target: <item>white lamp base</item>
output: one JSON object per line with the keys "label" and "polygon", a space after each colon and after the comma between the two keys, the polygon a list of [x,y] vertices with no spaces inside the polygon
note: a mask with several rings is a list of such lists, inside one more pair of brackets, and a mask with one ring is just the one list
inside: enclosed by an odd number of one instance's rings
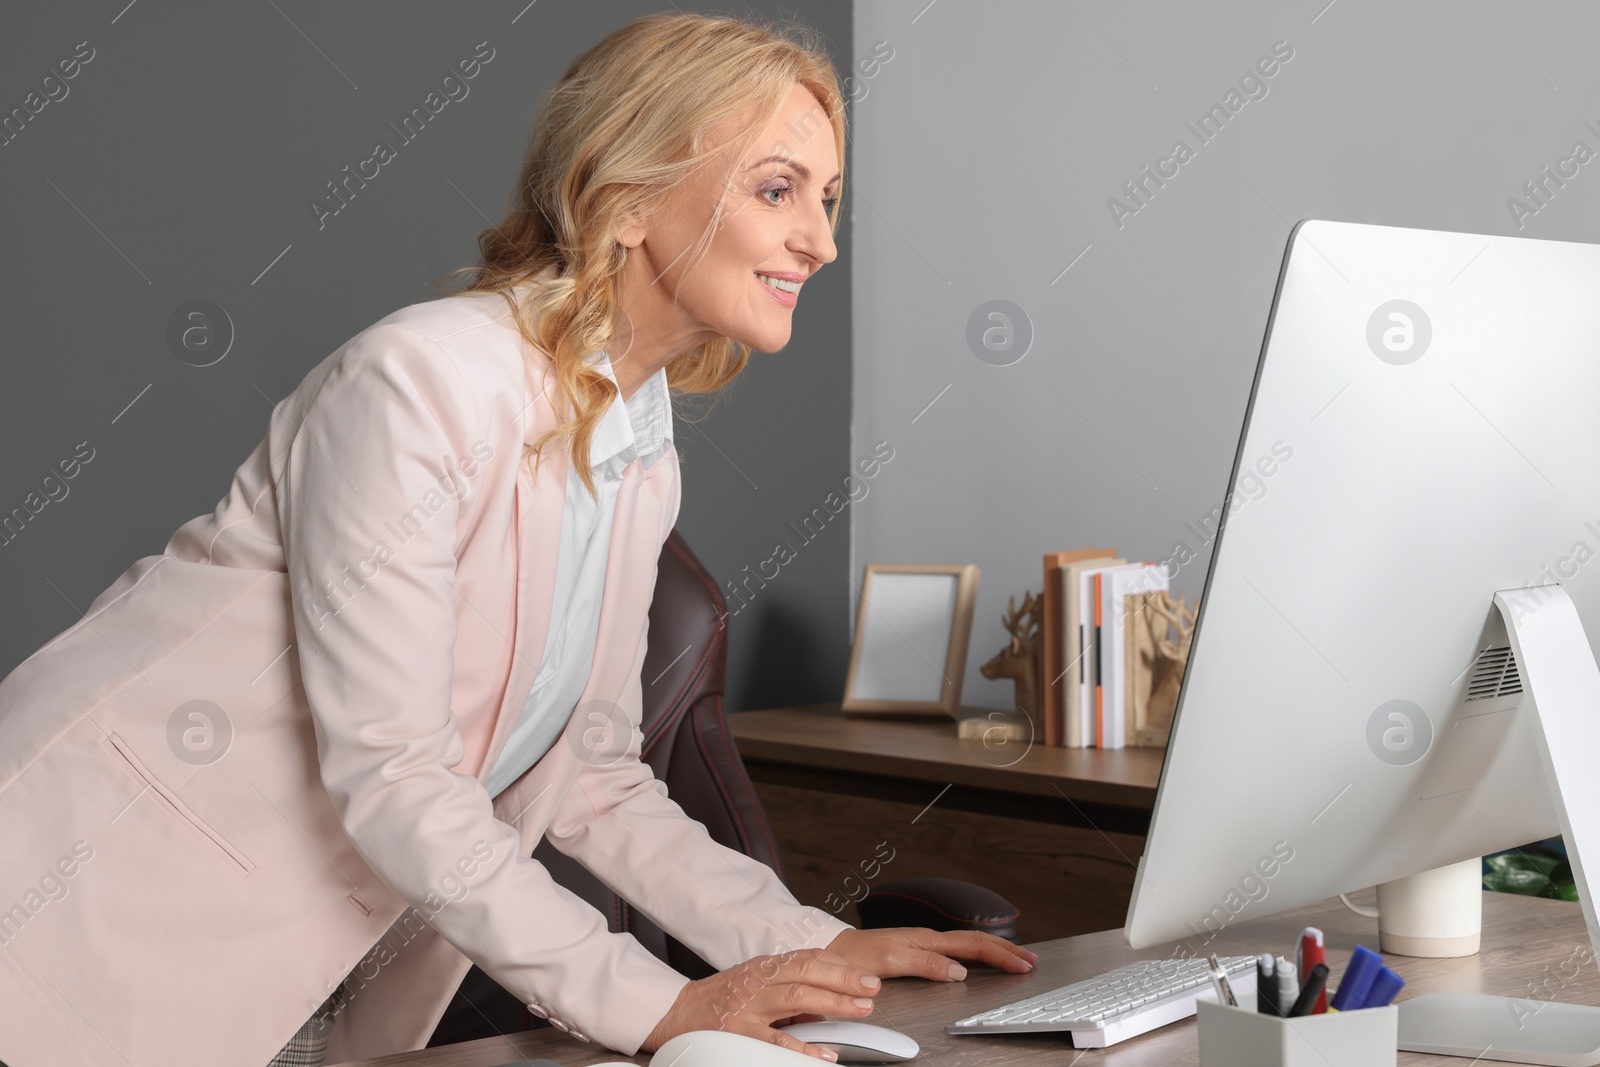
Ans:
{"label": "white lamp base", "polygon": [[1469,956],[1477,953],[1480,948],[1481,932],[1459,937],[1415,937],[1389,933],[1380,929],[1380,948],[1383,953],[1411,957],[1445,958]]}
{"label": "white lamp base", "polygon": [[1377,908],[1358,905],[1341,893],[1341,899],[1353,912],[1378,920],[1381,951],[1402,956],[1443,958],[1473,955],[1480,950],[1483,892],[1480,857],[1470,859],[1381,884],[1377,888]]}

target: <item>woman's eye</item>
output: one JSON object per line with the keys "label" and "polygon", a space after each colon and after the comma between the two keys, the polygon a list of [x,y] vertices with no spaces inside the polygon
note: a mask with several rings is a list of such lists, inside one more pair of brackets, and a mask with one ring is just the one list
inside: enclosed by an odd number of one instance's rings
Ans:
{"label": "woman's eye", "polygon": [[[761,195],[765,196],[776,193],[781,194],[791,193],[795,190],[792,184],[763,190]],[[831,214],[840,198],[836,195],[825,199],[822,202],[824,208],[827,213]],[[774,206],[779,206],[778,202],[768,200],[768,203]]]}

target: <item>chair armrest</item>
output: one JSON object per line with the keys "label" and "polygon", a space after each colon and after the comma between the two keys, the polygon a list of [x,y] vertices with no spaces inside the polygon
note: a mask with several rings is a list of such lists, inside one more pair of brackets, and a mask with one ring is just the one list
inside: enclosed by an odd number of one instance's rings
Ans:
{"label": "chair armrest", "polygon": [[963,880],[939,877],[913,877],[880,883],[856,904],[864,929],[899,927],[920,927],[943,931],[972,929],[991,933],[1016,943],[1018,939],[1019,910],[1016,906],[995,892]]}

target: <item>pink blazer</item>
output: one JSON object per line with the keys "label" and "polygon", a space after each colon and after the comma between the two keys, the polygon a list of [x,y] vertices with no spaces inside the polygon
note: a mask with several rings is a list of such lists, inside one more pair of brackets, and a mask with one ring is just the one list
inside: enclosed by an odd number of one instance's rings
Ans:
{"label": "pink blazer", "polygon": [[677,453],[626,468],[609,553],[594,663],[575,716],[551,751],[493,802],[482,787],[538,671],[548,624],[569,457],[548,450],[535,486],[521,449],[558,421],[547,357],[523,342],[500,295],[470,294],[409,305],[362,331],[315,368],[275,410],[266,437],[243,464],[215,512],[182,525],[161,555],[139,559],[70,627],[0,681],[0,1057],[14,1067],[262,1067],[348,973],[353,996],[336,1023],[328,1063],[422,1048],[472,961],[567,1033],[632,1054],[687,982],[528,858],[544,835],[719,969],[768,952],[827,945],[846,925],[795,900],[766,866],[712,842],[640,761],[641,670],[658,554],[681,505]]}

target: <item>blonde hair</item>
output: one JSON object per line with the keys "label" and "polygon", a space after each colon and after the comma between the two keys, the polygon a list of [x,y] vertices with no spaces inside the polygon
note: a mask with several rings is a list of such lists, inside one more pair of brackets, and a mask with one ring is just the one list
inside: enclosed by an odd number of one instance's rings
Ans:
{"label": "blonde hair", "polygon": [[[628,250],[615,239],[628,217],[647,218],[690,173],[724,147],[703,145],[710,128],[756,107],[746,149],[780,110],[796,82],[811,92],[828,115],[841,164],[845,153],[846,119],[837,76],[816,32],[796,20],[767,25],[726,17],[673,12],[641,17],[616,30],[580,55],[555,85],[534,125],[510,209],[501,222],[479,234],[480,264],[455,270],[446,277],[471,276],[463,292],[497,291],[507,299],[523,338],[550,357],[555,379],[568,400],[569,417],[528,446],[523,457],[535,456],[534,478],[546,443],[568,433],[573,456],[587,456],[591,437],[617,390],[586,356],[608,345],[616,327],[618,279]],[[666,366],[668,386],[675,393],[714,393],[732,381],[748,363],[751,348],[722,336],[684,353]],[[724,213],[720,202],[687,267],[702,258]],[[522,308],[511,291],[514,285],[548,273]],[[588,463],[575,465],[591,495],[597,493]],[[836,201],[829,219],[836,233],[841,207]]]}

